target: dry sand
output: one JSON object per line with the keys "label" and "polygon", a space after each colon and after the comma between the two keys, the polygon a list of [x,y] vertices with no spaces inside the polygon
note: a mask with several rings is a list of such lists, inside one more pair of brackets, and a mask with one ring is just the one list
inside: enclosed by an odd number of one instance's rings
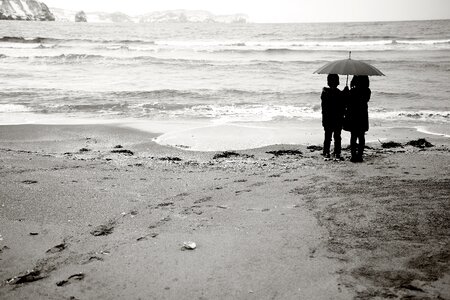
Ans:
{"label": "dry sand", "polygon": [[[411,138],[419,138],[418,133],[401,134],[396,141],[403,144],[392,148],[382,148],[380,143],[370,144],[364,163],[322,161],[319,151],[299,145],[281,145],[229,153],[184,151],[154,144],[150,140],[156,135],[112,126],[0,126],[0,299],[390,299],[450,299],[450,238],[450,151],[448,139],[421,135],[436,146],[421,148],[404,144]],[[194,250],[182,250],[183,242],[194,241],[198,247]]]}

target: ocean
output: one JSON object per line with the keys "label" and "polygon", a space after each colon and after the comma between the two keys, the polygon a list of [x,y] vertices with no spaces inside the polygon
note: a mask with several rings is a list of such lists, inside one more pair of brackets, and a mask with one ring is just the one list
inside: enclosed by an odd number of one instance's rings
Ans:
{"label": "ocean", "polygon": [[[306,141],[291,128],[320,131],[320,93],[326,82],[326,76],[312,73],[329,61],[348,58],[348,52],[352,50],[352,58],[365,61],[379,68],[387,76],[370,78],[372,94],[369,109],[371,127],[402,128],[415,128],[424,132],[450,137],[450,20],[432,21],[347,23],[287,24],[152,23],[148,24],[120,24],[0,21],[0,124],[44,124],[117,123],[163,134],[156,142],[199,150],[235,149],[262,146],[273,143],[302,143]],[[216,143],[194,140],[199,136],[216,137]],[[345,86],[347,76],[340,76],[340,89]],[[210,134],[201,134],[202,130]]]}

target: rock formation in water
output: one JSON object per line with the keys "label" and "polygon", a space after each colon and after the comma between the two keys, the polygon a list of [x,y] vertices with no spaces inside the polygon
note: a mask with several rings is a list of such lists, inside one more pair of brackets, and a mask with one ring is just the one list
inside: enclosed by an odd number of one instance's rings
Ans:
{"label": "rock formation in water", "polygon": [[54,21],[55,17],[54,16],[49,9],[45,3],[39,2],[35,0],[0,0],[0,20],[16,20],[39,21]]}
{"label": "rock formation in water", "polygon": [[75,18],[75,22],[87,22],[87,20],[86,13],[84,11],[80,11],[76,13]]}

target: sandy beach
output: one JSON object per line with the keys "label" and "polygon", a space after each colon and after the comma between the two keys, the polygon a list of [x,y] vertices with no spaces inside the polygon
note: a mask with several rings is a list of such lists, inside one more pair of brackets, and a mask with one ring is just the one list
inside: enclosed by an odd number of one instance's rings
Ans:
{"label": "sandy beach", "polygon": [[[397,132],[396,145],[369,143],[365,163],[350,163],[348,150],[344,151],[345,162],[324,162],[318,145],[278,145],[255,149],[223,152],[188,151],[156,144],[152,141],[156,134],[120,127],[104,125],[19,125],[0,127],[0,299],[388,299],[450,299],[449,247],[450,205],[450,156],[449,139],[409,130]],[[406,143],[425,137],[432,145]],[[183,247],[184,242],[195,242],[196,247],[193,251]]]}

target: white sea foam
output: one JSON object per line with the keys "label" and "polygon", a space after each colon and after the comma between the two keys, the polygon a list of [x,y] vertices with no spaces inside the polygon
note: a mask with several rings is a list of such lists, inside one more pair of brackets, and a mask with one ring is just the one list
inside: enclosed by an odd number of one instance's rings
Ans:
{"label": "white sea foam", "polygon": [[[415,127],[418,132],[421,132],[426,134],[440,136],[448,138],[450,138],[450,132],[448,129],[446,133],[441,132],[445,130],[441,129],[429,129],[428,127],[424,126],[418,126],[416,127]],[[440,132],[438,132],[439,130]]]}
{"label": "white sea foam", "polygon": [[14,49],[32,49],[40,46],[42,44],[36,43],[23,43],[5,42],[1,42],[0,45],[0,49],[4,48],[9,49],[7,48]]}
{"label": "white sea foam", "polygon": [[0,113],[4,113],[23,112],[27,112],[31,111],[30,108],[27,107],[23,105],[9,104],[0,104]]}
{"label": "white sea foam", "polygon": [[438,111],[426,110],[408,111],[404,110],[400,111],[387,111],[380,109],[373,109],[368,113],[371,118],[383,120],[405,120],[410,121],[415,120],[419,121],[430,122],[450,123],[450,111]]}

